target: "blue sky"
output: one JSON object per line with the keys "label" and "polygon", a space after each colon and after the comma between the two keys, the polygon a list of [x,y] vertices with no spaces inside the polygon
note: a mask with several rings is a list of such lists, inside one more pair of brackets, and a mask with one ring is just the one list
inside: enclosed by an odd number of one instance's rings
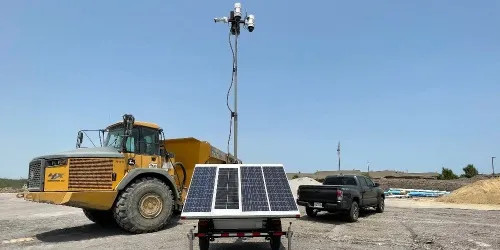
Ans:
{"label": "blue sky", "polygon": [[[491,172],[491,155],[500,156],[500,15],[500,1],[243,1],[243,8],[256,16],[256,31],[241,35],[239,68],[240,156],[247,163],[284,163],[288,171],[310,172],[336,168],[336,144],[342,142],[342,165],[344,169],[365,168],[368,160],[374,170],[392,169],[415,171],[438,171],[443,166],[459,171],[468,163],[474,163],[481,172]],[[205,140],[222,149],[226,148],[229,115],[225,105],[225,96],[230,80],[231,58],[227,40],[228,27],[213,23],[213,17],[227,15],[234,1],[1,1],[0,6],[0,125],[1,151],[0,177],[26,177],[28,162],[35,156],[74,148],[76,132],[84,128],[101,128],[120,119],[123,113],[133,113],[137,119],[156,122],[165,129],[167,137],[194,137]]]}

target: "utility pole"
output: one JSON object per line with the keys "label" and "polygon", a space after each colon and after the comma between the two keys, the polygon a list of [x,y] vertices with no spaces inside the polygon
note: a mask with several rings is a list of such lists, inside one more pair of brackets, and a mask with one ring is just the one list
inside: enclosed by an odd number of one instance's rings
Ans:
{"label": "utility pole", "polygon": [[368,174],[369,177],[370,169],[370,163],[368,160],[367,164],[367,168]]}
{"label": "utility pole", "polygon": [[491,157],[492,172],[492,175],[495,176],[494,163],[494,159],[497,157]]}
{"label": "utility pole", "polygon": [[240,34],[241,24],[243,24],[244,28],[247,28],[249,32],[253,32],[255,26],[254,22],[255,18],[254,15],[248,15],[242,20],[242,9],[240,3],[234,3],[234,10],[230,12],[229,17],[224,17],[214,18],[215,22],[229,23],[231,35],[235,35],[235,47],[233,57],[233,67],[232,72],[234,87],[234,110],[231,114],[231,119],[234,119],[234,125],[233,123],[234,131],[234,158],[238,159],[238,123],[237,100],[237,91],[238,81],[237,76],[238,68],[237,64],[238,54],[238,38]]}
{"label": "utility pole", "polygon": [[340,150],[340,140],[338,143],[337,153],[338,155],[338,171],[342,170],[341,169],[341,165]]}

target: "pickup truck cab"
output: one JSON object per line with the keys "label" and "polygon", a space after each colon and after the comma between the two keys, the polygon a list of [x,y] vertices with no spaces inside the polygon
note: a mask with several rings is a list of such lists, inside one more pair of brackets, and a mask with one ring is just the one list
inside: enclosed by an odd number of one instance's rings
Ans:
{"label": "pickup truck cab", "polygon": [[315,217],[318,211],[339,212],[344,212],[350,222],[354,222],[358,220],[360,209],[365,208],[374,207],[378,213],[384,212],[385,202],[384,204],[385,196],[383,190],[368,177],[356,175],[337,175],[326,177],[323,185],[303,185],[299,186],[297,204],[306,207],[306,212],[308,216]]}

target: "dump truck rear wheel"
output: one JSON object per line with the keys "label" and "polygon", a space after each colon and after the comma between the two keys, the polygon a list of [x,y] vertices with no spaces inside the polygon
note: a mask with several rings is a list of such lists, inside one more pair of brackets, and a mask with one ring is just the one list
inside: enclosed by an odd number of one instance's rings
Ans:
{"label": "dump truck rear wheel", "polygon": [[115,221],[113,217],[113,214],[111,210],[102,210],[86,209],[82,209],[86,217],[93,222],[100,225],[105,226],[112,226],[116,225]]}
{"label": "dump truck rear wheel", "polygon": [[137,180],[126,188],[119,196],[115,205],[113,212],[114,217],[118,225],[125,230],[134,233],[144,233],[157,231],[162,229],[167,225],[171,218],[174,206],[174,201],[172,191],[164,182],[152,177],[146,177]]}

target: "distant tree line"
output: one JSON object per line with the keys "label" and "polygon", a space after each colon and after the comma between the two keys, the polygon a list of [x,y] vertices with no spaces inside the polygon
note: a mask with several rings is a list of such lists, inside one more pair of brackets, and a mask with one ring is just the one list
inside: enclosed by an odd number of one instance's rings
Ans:
{"label": "distant tree line", "polygon": [[[443,166],[442,171],[442,173],[438,175],[438,179],[443,180],[448,180],[457,179],[459,178],[456,174],[455,175],[451,169],[445,168]],[[467,166],[463,168],[464,174],[463,174],[459,177],[471,178],[479,174],[477,169],[475,168],[473,164],[468,164]]]}

